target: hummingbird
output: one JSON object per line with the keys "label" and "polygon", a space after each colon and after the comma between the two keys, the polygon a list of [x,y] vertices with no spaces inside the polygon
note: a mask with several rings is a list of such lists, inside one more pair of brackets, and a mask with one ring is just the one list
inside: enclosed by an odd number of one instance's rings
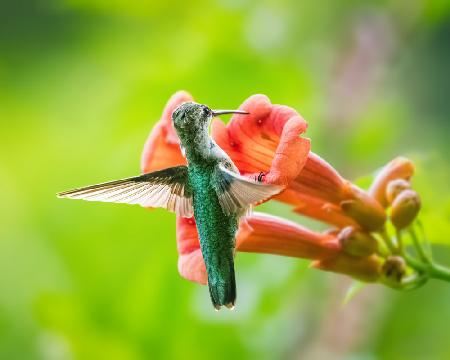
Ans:
{"label": "hummingbird", "polygon": [[253,179],[242,176],[230,157],[217,144],[209,135],[209,127],[213,117],[225,114],[249,114],[241,110],[211,110],[208,106],[192,102],[185,102],[176,108],[172,114],[173,125],[180,140],[180,148],[187,161],[187,165],[171,167],[141,175],[75,189],[59,193],[57,197],[95,201],[136,204],[146,207],[162,207],[183,217],[194,217],[198,231],[201,251],[206,267],[210,297],[214,308],[218,311],[223,305],[233,310],[236,300],[236,286],[234,264],[236,236],[240,221],[245,221],[245,216],[253,206],[277,194],[283,189],[279,186],[262,183],[260,177]]}

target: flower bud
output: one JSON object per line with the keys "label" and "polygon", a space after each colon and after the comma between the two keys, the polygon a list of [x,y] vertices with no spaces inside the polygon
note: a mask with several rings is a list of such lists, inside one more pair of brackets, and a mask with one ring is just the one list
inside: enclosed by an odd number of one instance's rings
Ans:
{"label": "flower bud", "polygon": [[345,253],[350,255],[363,257],[368,256],[378,251],[378,244],[375,238],[373,238],[370,234],[365,232],[359,231],[350,226],[341,230],[338,236],[339,241]]}
{"label": "flower bud", "polygon": [[392,210],[390,219],[394,226],[398,229],[402,229],[410,225],[417,215],[420,209],[421,205],[420,197],[415,191],[407,189],[401,192],[395,199],[392,204]]}
{"label": "flower bud", "polygon": [[370,231],[376,231],[383,227],[386,220],[386,215],[383,207],[374,199],[362,190],[353,185],[351,189],[352,193],[352,199],[342,201],[340,205],[345,214],[351,217],[364,229]]}
{"label": "flower bud", "polygon": [[406,272],[406,265],[405,261],[402,257],[398,256],[389,256],[384,263],[381,270],[382,274],[389,280],[397,282],[401,281]]}
{"label": "flower bud", "polygon": [[392,204],[392,203],[395,199],[403,190],[410,189],[410,183],[407,181],[403,179],[396,179],[389,182],[386,189],[386,199],[388,204]]}
{"label": "flower bud", "polygon": [[402,179],[409,180],[414,173],[415,167],[411,160],[403,157],[399,157],[394,159],[384,166],[375,178],[369,190],[369,194],[378,201],[381,205],[385,207],[387,206],[386,191],[387,184],[392,180],[397,179]]}

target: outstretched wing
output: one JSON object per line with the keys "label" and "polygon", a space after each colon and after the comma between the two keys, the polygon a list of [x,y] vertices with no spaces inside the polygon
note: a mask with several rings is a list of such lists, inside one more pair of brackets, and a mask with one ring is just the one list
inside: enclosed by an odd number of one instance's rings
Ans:
{"label": "outstretched wing", "polygon": [[229,170],[222,165],[217,165],[214,178],[214,185],[223,211],[227,214],[233,214],[240,213],[252,205],[257,204],[277,194],[283,190],[281,186],[266,184],[254,181],[251,180]]}
{"label": "outstretched wing", "polygon": [[149,173],[143,175],[75,189],[59,193],[57,196],[61,198],[81,199],[89,201],[114,202],[119,203],[138,204],[145,207],[159,207],[164,208],[177,214],[184,217],[190,217],[193,215],[192,196],[192,192],[188,182],[188,170],[186,166],[177,166]]}

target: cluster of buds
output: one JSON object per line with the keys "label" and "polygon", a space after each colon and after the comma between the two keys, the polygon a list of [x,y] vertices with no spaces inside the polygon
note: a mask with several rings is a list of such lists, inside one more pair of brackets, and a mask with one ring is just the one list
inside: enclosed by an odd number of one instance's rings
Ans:
{"label": "cluster of buds", "polygon": [[[314,261],[311,266],[324,270],[342,273],[367,282],[383,282],[394,287],[401,287],[409,273],[407,262],[403,256],[403,246],[401,242],[401,233],[412,225],[420,209],[420,199],[417,193],[411,189],[410,181],[414,171],[414,164],[406,158],[396,158],[383,167],[375,178],[369,190],[365,191],[343,178],[324,160],[310,152],[304,168],[295,181],[298,196],[290,198],[294,211],[335,226],[326,233],[334,236],[339,244],[340,250],[334,256]],[[396,229],[393,235],[388,234],[390,228]],[[280,195],[286,200],[289,194]]]}
{"label": "cluster of buds", "polygon": [[[340,251],[333,257],[314,261],[312,266],[324,270],[342,273],[367,282],[380,282],[397,289],[409,289],[421,286],[430,278],[450,280],[450,271],[432,261],[430,248],[425,246],[424,239],[419,240],[416,234],[416,219],[422,206],[419,194],[412,189],[411,181],[415,168],[411,160],[401,157],[394,159],[381,169],[366,192],[340,177],[325,161],[314,155],[309,154],[311,172],[302,172],[297,180],[301,185],[305,195],[303,197],[304,207],[295,207],[295,211],[331,224],[338,228],[328,232],[337,238],[340,246]],[[322,206],[316,211],[311,211],[311,194],[314,194],[314,203]],[[416,256],[409,254],[410,249],[404,245],[406,235],[413,250]],[[321,184],[334,184],[334,187],[328,186],[325,194]],[[308,169],[308,161],[304,167]],[[330,188],[334,189],[332,194]]]}
{"label": "cluster of buds", "polygon": [[[241,223],[236,239],[236,250],[242,252],[264,253],[310,259],[313,268],[345,274],[366,282],[380,282],[395,288],[408,288],[421,285],[430,277],[450,280],[450,271],[434,264],[429,253],[418,239],[414,230],[414,221],[419,212],[421,202],[418,194],[412,189],[410,181],[414,173],[414,164],[406,158],[395,158],[380,170],[369,189],[365,191],[343,177],[326,161],[310,151],[310,141],[302,136],[307,128],[306,121],[293,109],[283,105],[275,105],[264,95],[253,95],[239,107],[250,115],[234,115],[228,125],[215,118],[211,125],[211,135],[216,143],[228,154],[242,175],[285,188],[273,200],[289,204],[294,212],[330,225],[330,230],[322,233],[308,229],[301,225],[276,216],[254,212]],[[160,120],[153,129],[145,145],[141,163],[143,173],[187,163],[180,151],[179,141],[171,120],[171,112],[183,102],[194,100],[187,92],[178,92],[169,101]],[[178,268],[181,275],[187,279],[203,284],[207,282],[206,270],[201,251],[194,218],[177,217],[177,246],[179,255]],[[408,235],[416,251],[416,257],[411,257],[403,243],[404,234]]]}

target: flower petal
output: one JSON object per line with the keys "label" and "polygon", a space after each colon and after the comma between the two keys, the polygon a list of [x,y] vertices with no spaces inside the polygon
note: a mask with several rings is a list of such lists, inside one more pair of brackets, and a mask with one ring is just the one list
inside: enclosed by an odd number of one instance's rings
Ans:
{"label": "flower petal", "polygon": [[304,119],[293,109],[283,105],[272,105],[267,97],[263,95],[253,95],[242,104],[240,109],[249,112],[249,115],[235,114],[230,122],[226,127],[219,119],[214,119],[211,128],[212,136],[220,147],[229,155],[242,174],[250,176],[262,172],[266,173],[265,182],[275,184],[286,185],[299,174],[303,167],[310,149],[310,140],[299,136],[306,131],[307,125]]}
{"label": "flower petal", "polygon": [[302,171],[291,186],[295,190],[301,193],[307,194],[312,197],[321,199],[327,202],[338,204],[348,196],[348,189],[350,182],[346,180],[326,161],[316,154],[309,152],[305,166]]}
{"label": "flower petal", "polygon": [[344,227],[349,225],[358,227],[357,222],[343,212],[340,206],[340,202],[348,198],[348,190],[350,183],[341,176],[330,164],[314,153],[310,152],[307,157],[305,165],[300,173],[290,183],[287,189],[282,193],[275,197],[276,200],[287,203],[294,206],[294,211],[298,213],[338,227]]}
{"label": "flower petal", "polygon": [[176,230],[177,244],[177,249],[179,254],[178,265],[178,269],[181,276],[191,281],[197,282],[201,284],[207,284],[207,276],[205,264],[201,253],[197,230],[194,218],[185,218],[177,216]]}
{"label": "flower petal", "polygon": [[288,187],[284,192],[274,198],[277,200],[294,206],[293,212],[321,221],[325,223],[334,225],[339,228],[347,226],[359,227],[358,223],[353,219],[345,214],[340,206],[308,195],[294,190]]}
{"label": "flower petal", "polygon": [[141,158],[141,171],[145,173],[179,165],[183,165],[187,163],[182,155],[179,146],[180,142],[173,126],[171,118],[172,113],[176,107],[185,102],[193,100],[192,96],[188,93],[184,91],[179,91],[171,97],[166,105],[161,118],[154,127],[147,139]]}
{"label": "flower petal", "polygon": [[309,259],[324,259],[336,256],[341,247],[337,238],[333,235],[314,232],[293,222],[271,215],[256,212],[246,219],[250,230],[242,231],[238,231],[236,247],[238,251],[271,254]]}

